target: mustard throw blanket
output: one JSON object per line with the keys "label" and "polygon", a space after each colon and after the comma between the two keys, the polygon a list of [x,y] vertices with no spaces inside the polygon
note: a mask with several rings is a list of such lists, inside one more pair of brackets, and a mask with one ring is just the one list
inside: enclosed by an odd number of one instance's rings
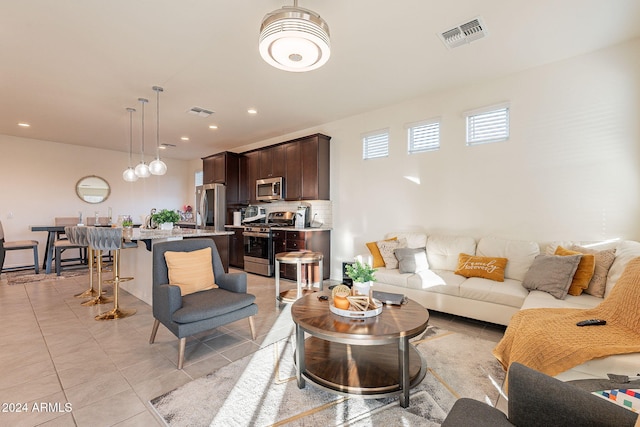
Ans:
{"label": "mustard throw blanket", "polygon": [[[596,307],[589,309],[560,309],[546,308],[522,310],[513,316],[503,338],[493,350],[494,355],[507,371],[511,363],[518,362],[551,376],[555,375],[592,359],[617,354],[640,352],[640,258],[636,258],[629,262],[620,278],[606,299]],[[607,325],[578,327],[575,322],[594,318],[607,320]]]}

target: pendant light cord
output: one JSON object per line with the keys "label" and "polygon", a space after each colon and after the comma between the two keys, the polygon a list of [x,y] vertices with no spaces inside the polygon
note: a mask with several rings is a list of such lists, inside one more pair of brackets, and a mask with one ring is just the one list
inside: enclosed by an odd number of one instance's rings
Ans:
{"label": "pendant light cord", "polygon": [[159,161],[160,158],[159,155],[160,146],[159,137],[159,98],[160,92],[163,92],[163,88],[158,86],[153,86],[152,88],[156,93],[157,97],[156,104],[156,115],[157,119],[156,128],[156,157]]}
{"label": "pendant light cord", "polygon": [[130,125],[129,140],[129,167],[132,167],[132,148],[133,132],[132,119],[132,115],[136,110],[133,108],[128,107],[127,110],[129,113]]}
{"label": "pendant light cord", "polygon": [[145,103],[149,102],[148,101],[148,100],[144,98],[139,98],[138,100],[142,103],[141,115],[142,113],[141,124],[141,163],[144,163],[144,141],[145,137],[144,136],[145,132],[144,127],[144,119],[145,115],[144,113],[145,107]]}

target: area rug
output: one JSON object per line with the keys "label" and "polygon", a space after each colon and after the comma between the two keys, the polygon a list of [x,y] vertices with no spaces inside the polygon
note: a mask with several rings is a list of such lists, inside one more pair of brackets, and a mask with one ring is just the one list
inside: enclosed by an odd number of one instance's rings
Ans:
{"label": "area rug", "polygon": [[84,270],[71,271],[64,271],[61,276],[57,276],[56,273],[44,274],[46,273],[35,274],[31,272],[26,272],[22,271],[18,272],[11,272],[3,273],[3,277],[6,278],[8,285],[15,285],[24,284],[49,280],[62,280],[62,279],[80,276],[89,274],[85,268]]}
{"label": "area rug", "polygon": [[403,408],[398,405],[398,398],[364,399],[358,396],[343,396],[325,391],[307,382],[305,389],[297,389],[293,359],[294,338],[290,337],[263,348],[206,376],[193,381],[152,400],[151,405],[168,426],[365,426],[374,425],[439,426],[458,397],[470,397],[493,405],[497,402],[505,375],[500,365],[490,353],[496,343],[430,326],[426,333],[413,343],[427,361],[427,374],[423,382],[412,389],[409,408]]}

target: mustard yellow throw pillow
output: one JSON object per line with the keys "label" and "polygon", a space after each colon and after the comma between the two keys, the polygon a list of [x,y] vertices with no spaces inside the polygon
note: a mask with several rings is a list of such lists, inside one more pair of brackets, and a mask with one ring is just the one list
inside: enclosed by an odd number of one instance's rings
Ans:
{"label": "mustard yellow throw pillow", "polygon": [[[369,250],[371,254],[373,259],[373,263],[372,267],[374,268],[385,267],[385,263],[381,253],[377,245],[377,242],[370,242],[365,244]],[[397,237],[393,237],[384,241],[390,241],[397,240]]]}
{"label": "mustard yellow throw pillow", "polygon": [[500,282],[504,282],[504,276],[505,270],[508,260],[507,258],[471,256],[460,252],[457,268],[454,273],[466,277],[480,277]]}
{"label": "mustard yellow throw pillow", "polygon": [[565,256],[572,255],[583,255],[579,263],[568,291],[568,294],[575,296],[579,296],[583,291],[587,289],[595,271],[595,256],[592,254],[584,254],[581,252],[571,250],[558,246],[555,252],[555,255]]}
{"label": "mustard yellow throw pillow", "polygon": [[168,268],[169,284],[180,286],[182,296],[204,290],[216,288],[211,258],[211,249],[210,247],[189,252],[174,252],[168,251],[164,253]]}

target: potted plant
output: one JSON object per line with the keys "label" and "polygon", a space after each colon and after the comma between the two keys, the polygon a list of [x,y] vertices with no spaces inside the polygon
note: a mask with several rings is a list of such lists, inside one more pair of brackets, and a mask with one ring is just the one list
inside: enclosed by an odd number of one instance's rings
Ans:
{"label": "potted plant", "polygon": [[375,281],[375,270],[372,266],[357,259],[354,263],[346,265],[346,270],[347,276],[353,280],[353,286],[359,294],[369,296],[369,290],[373,281]]}
{"label": "potted plant", "polygon": [[162,210],[152,215],[152,221],[162,230],[169,230],[173,229],[174,223],[180,221],[180,216],[176,211],[166,209],[162,209]]}

